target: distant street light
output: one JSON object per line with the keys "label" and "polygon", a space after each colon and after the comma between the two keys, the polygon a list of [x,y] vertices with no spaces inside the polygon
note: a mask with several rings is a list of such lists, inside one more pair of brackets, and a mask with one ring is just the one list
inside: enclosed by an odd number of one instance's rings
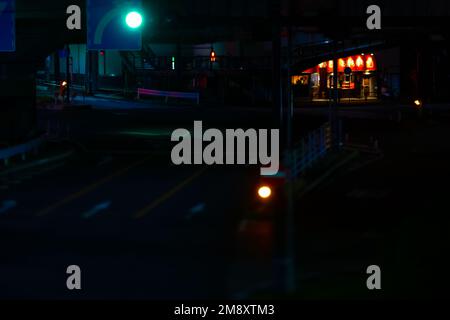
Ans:
{"label": "distant street light", "polygon": [[139,28],[142,24],[143,20],[142,16],[139,12],[135,11],[131,11],[133,12],[128,13],[126,17],[126,23],[128,26],[129,27],[133,29]]}

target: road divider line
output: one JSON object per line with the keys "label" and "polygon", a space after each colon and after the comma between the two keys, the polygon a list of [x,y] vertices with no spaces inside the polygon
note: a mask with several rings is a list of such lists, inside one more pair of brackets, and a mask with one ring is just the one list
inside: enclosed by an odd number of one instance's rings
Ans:
{"label": "road divider line", "polygon": [[131,169],[144,163],[148,158],[140,160],[110,175],[109,175],[102,179],[84,188],[79,191],[72,194],[50,206],[38,212],[35,216],[41,217],[47,215],[53,211],[93,191],[102,185],[126,173]]}
{"label": "road divider line", "polygon": [[193,174],[168,191],[147,206],[136,212],[133,216],[134,219],[139,219],[145,216],[155,208],[170,198],[178,192],[188,185],[202,174],[208,169],[204,168],[197,171]]}

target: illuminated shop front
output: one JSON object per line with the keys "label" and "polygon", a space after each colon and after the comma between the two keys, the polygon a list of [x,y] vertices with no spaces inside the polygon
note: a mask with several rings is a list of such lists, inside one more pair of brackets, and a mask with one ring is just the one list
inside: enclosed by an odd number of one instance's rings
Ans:
{"label": "illuminated shop front", "polygon": [[[338,59],[338,81],[339,95],[341,99],[349,98],[350,99],[364,99],[362,100],[376,99],[378,90],[376,72],[377,68],[375,58],[373,54],[362,54]],[[329,99],[334,81],[333,64],[333,60],[321,63],[313,68],[306,70],[300,74],[292,77],[292,83],[297,96],[308,96],[314,100]]]}

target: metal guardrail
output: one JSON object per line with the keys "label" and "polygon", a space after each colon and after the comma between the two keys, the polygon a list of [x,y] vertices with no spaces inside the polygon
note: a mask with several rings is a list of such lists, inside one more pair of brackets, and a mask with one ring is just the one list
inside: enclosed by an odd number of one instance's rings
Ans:
{"label": "metal guardrail", "polygon": [[311,132],[298,143],[297,143],[292,152],[292,173],[293,177],[297,177],[307,169],[311,167],[315,162],[325,156],[332,147],[332,129],[330,123],[327,123],[319,128]]}
{"label": "metal guardrail", "polygon": [[138,96],[138,100],[142,95],[165,97],[167,102],[168,97],[173,98],[178,98],[191,99],[196,100],[196,101],[198,105],[200,101],[200,97],[199,93],[193,92],[195,93],[182,92],[168,91],[154,90],[148,89],[138,88],[137,92]]}
{"label": "metal guardrail", "polygon": [[39,137],[26,143],[4,149],[0,149],[0,161],[3,161],[5,166],[9,166],[9,160],[13,157],[17,156],[21,156],[22,160],[26,160],[26,157],[27,153],[33,152],[37,152],[38,149],[42,143],[43,143],[44,139],[43,137]]}

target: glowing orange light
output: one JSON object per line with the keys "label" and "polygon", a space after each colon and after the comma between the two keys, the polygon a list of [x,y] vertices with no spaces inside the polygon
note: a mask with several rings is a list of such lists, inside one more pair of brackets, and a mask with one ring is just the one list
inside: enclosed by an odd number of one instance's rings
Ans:
{"label": "glowing orange light", "polygon": [[268,186],[260,186],[258,190],[258,195],[260,198],[265,199],[269,198],[271,196],[272,192],[271,188]]}
{"label": "glowing orange light", "polygon": [[421,101],[417,99],[417,100],[414,101],[414,104],[418,107],[420,108],[422,106],[422,102]]}
{"label": "glowing orange light", "polygon": [[65,81],[63,81],[62,84],[62,86],[67,86],[67,82]]}
{"label": "glowing orange light", "polygon": [[346,63],[344,59],[338,59],[338,70],[339,72],[343,72],[346,66]]}
{"label": "glowing orange light", "polygon": [[302,73],[306,73],[310,74],[318,72],[317,67],[313,67],[315,68],[311,68],[303,71]]}
{"label": "glowing orange light", "polygon": [[319,68],[322,69],[327,67],[327,63],[325,62],[323,62],[319,64]]}
{"label": "glowing orange light", "polygon": [[334,64],[333,60],[329,60],[331,61],[328,61],[327,66],[327,72],[333,72]]}
{"label": "glowing orange light", "polygon": [[216,60],[216,54],[214,50],[212,50],[210,54],[210,58],[211,62],[215,62]]}
{"label": "glowing orange light", "polygon": [[374,68],[374,61],[372,57],[373,56],[369,56],[366,61],[366,69],[371,70],[375,69]]}
{"label": "glowing orange light", "polygon": [[364,62],[361,56],[358,56],[357,60],[356,61],[356,66],[359,68],[363,66],[364,64]]}
{"label": "glowing orange light", "polygon": [[347,60],[347,66],[351,68],[354,68],[355,67],[355,63],[352,57],[349,57]]}

